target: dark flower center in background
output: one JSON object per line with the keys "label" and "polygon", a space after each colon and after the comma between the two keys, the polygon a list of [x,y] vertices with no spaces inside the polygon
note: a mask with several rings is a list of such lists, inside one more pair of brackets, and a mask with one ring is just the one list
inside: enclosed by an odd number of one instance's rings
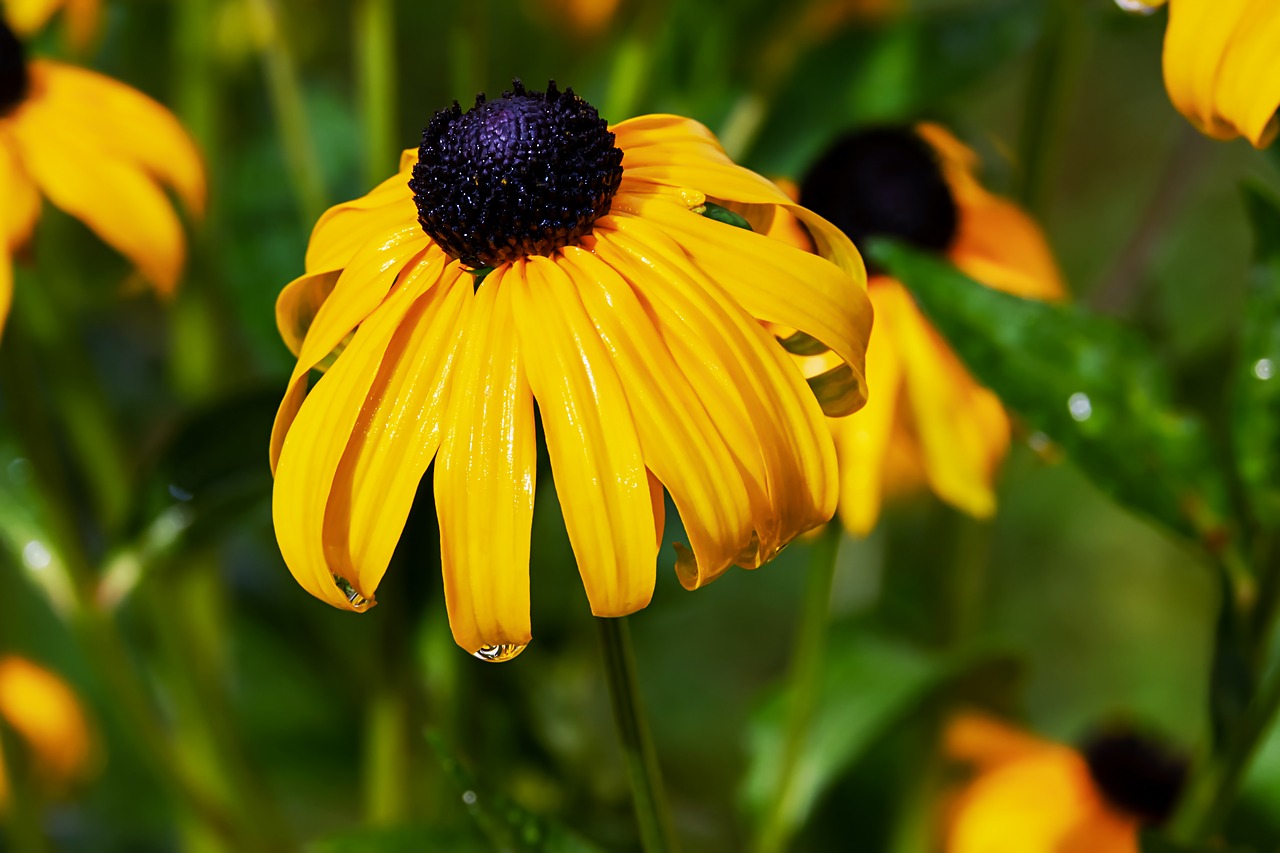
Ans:
{"label": "dark flower center in background", "polygon": [[1181,794],[1187,773],[1186,761],[1155,742],[1131,732],[1114,732],[1094,736],[1085,745],[1082,751],[1095,784],[1113,808],[1153,824],[1162,823],[1171,816]]}
{"label": "dark flower center in background", "polygon": [[799,202],[824,217],[846,233],[861,250],[869,237],[882,236],[900,239],[918,247],[941,252],[948,248],[956,234],[958,211],[933,149],[908,127],[881,127],[871,128],[843,136],[816,161],[801,182]]}
{"label": "dark flower center in background", "polygon": [[606,212],[622,178],[622,153],[597,110],[568,89],[561,93],[551,81],[545,93],[529,91],[517,79],[513,90],[490,102],[479,94],[475,106],[464,114],[457,104],[436,114],[425,129],[411,183],[422,229],[452,256],[473,267],[490,267],[528,255],[547,255],[588,235],[595,220]]}
{"label": "dark flower center in background", "polygon": [[0,20],[0,116],[6,115],[24,99],[28,91],[29,79],[24,48],[13,32],[4,22]]}

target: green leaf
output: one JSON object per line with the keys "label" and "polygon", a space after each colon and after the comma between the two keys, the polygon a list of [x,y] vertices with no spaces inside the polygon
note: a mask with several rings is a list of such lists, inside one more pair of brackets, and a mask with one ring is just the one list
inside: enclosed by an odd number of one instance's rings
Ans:
{"label": "green leaf", "polygon": [[978,379],[995,391],[1009,408],[1061,446],[1078,467],[1118,501],[1172,529],[1194,537],[1216,551],[1228,540],[1226,489],[1202,421],[1175,411],[1170,400],[1168,375],[1145,344],[1121,326],[1071,306],[1024,299],[983,286],[936,257],[887,241],[875,241],[868,246],[868,255],[911,289],[916,301]]}
{"label": "green leaf", "polygon": [[429,744],[436,753],[442,768],[453,783],[476,828],[490,842],[492,849],[530,853],[598,853],[599,849],[567,828],[549,819],[532,813],[505,797],[487,788],[463,766],[459,759],[439,735],[429,732],[426,736]]}
{"label": "green leaf", "polygon": [[[805,748],[795,767],[795,785],[784,821],[793,829],[803,825],[822,795],[892,727],[921,705],[935,688],[971,674],[979,665],[995,660],[988,651],[933,658],[916,649],[856,630],[835,631],[827,644],[821,690]],[[742,805],[753,815],[767,814],[775,793],[788,721],[787,692],[777,691],[756,713],[748,733],[749,765],[741,792]]]}
{"label": "green leaf", "polygon": [[1256,259],[1244,314],[1238,359],[1234,372],[1233,438],[1237,469],[1254,519],[1264,527],[1274,529],[1280,527],[1280,210],[1275,201],[1256,188],[1245,186],[1244,193],[1254,230]]}

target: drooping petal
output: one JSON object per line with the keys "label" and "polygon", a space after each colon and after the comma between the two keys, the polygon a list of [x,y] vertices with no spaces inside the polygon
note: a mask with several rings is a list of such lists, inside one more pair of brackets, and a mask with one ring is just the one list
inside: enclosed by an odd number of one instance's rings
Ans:
{"label": "drooping petal", "polygon": [[276,300],[276,313],[277,327],[283,340],[295,357],[300,354],[303,342],[322,305],[332,292],[340,277],[341,269],[328,272],[302,275],[284,287]]}
{"label": "drooping petal", "polygon": [[670,492],[690,539],[695,566],[682,567],[681,574],[693,573],[701,586],[740,560],[739,555],[750,547],[753,529],[748,490],[729,451],[701,401],[662,338],[653,319],[626,280],[591,251],[598,241],[588,236],[581,248],[565,248],[560,265],[572,278],[588,314],[612,356],[637,428],[645,463],[659,481],[655,506],[661,507],[663,485]]}
{"label": "drooping petal", "polygon": [[1041,230],[1016,204],[989,194],[986,199],[962,205],[957,234],[948,254],[957,267],[976,280],[990,287],[1023,297],[1052,300],[1064,298],[1065,290],[1057,265]]}
{"label": "drooping petal", "polygon": [[974,516],[986,517],[994,513],[993,460],[1002,456],[1008,440],[1007,422],[1001,421],[1000,430],[992,436],[992,421],[980,390],[942,338],[928,324],[905,289],[897,283],[887,279],[877,287],[883,292],[877,301],[893,319],[887,329],[901,362],[906,402],[910,405],[920,443],[925,471],[932,489],[945,501]]}
{"label": "drooping petal", "polygon": [[634,420],[614,364],[567,274],[548,258],[532,257],[514,262],[502,283],[513,290],[513,305],[527,375],[541,415],[555,483],[570,540],[594,615],[619,617],[647,606],[655,586],[657,546],[649,480]]}
{"label": "drooping petal", "polygon": [[[273,427],[271,450],[271,465],[275,469],[284,439],[303,400],[308,373],[327,358],[382,302],[402,274],[421,265],[430,265],[437,276],[445,261],[443,253],[413,224],[401,228],[363,247],[342,272],[332,291],[319,307],[301,345],[297,364],[292,374]],[[278,324],[293,319],[277,314]]]}
{"label": "drooping petal", "polygon": [[1271,143],[1280,127],[1275,117],[1280,104],[1280,70],[1274,60],[1280,53],[1280,24],[1271,0],[1182,0],[1169,4],[1169,20],[1165,39],[1163,61],[1166,87],[1174,106],[1205,134],[1224,140],[1244,135],[1258,148]]}
{"label": "drooping petal", "polygon": [[487,277],[476,292],[461,351],[443,429],[444,435],[435,469],[435,495],[440,527],[442,564],[447,608],[455,642],[471,653],[486,646],[527,645],[531,637],[529,559],[536,470],[536,450],[532,392],[521,364],[523,359],[512,305],[514,288],[506,286],[507,269],[499,268]]}
{"label": "drooping petal", "polygon": [[191,212],[198,214],[204,210],[206,191],[205,174],[201,156],[194,142],[176,117],[159,103],[129,86],[92,71],[46,60],[36,60],[31,65],[33,91],[38,93],[33,106],[56,115],[67,132],[94,140],[93,144],[117,158],[136,165],[156,180],[173,188]]}
{"label": "drooping petal", "polygon": [[40,210],[40,200],[37,188],[21,164],[14,143],[7,134],[0,132],[0,198],[4,198],[4,208],[0,215],[0,239],[12,253],[29,240]]}
{"label": "drooping petal", "polygon": [[844,527],[855,535],[866,536],[877,524],[884,494],[885,460],[893,436],[902,382],[901,367],[889,330],[895,322],[891,305],[884,305],[879,298],[881,289],[874,279],[869,291],[876,313],[876,332],[871,338],[867,352],[868,385],[874,390],[863,409],[849,416],[829,421],[835,442],[840,474],[839,514]]}
{"label": "drooping petal", "polygon": [[23,36],[30,36],[41,30],[65,0],[5,0],[3,8],[4,19],[15,32]]}
{"label": "drooping petal", "polygon": [[305,271],[310,274],[345,268],[364,246],[386,234],[416,224],[417,214],[408,185],[409,175],[401,172],[389,178],[363,197],[331,207],[318,220],[311,234],[305,258]]}
{"label": "drooping petal", "polygon": [[11,129],[29,174],[53,204],[82,221],[104,241],[129,259],[161,294],[171,293],[176,286],[185,260],[185,239],[181,225],[165,193],[141,167],[94,145],[91,139],[68,128],[61,111],[39,100],[30,100],[12,117]]}
{"label": "drooping petal", "polygon": [[680,246],[657,227],[633,216],[613,215],[596,221],[597,251],[614,269],[633,269],[627,276],[650,306],[665,341],[724,437],[753,498],[753,517],[760,543],[757,555],[738,564],[760,565],[795,536],[829,519],[835,510],[838,486],[834,450],[824,419],[797,366],[769,334],[724,291],[687,259]]}
{"label": "drooping petal", "polygon": [[[273,520],[283,557],[297,581],[315,596],[343,609],[361,609],[373,594],[407,514],[418,479],[411,476],[418,464],[424,471],[439,437],[431,407],[439,405],[438,375],[449,354],[447,342],[456,330],[456,287],[448,287],[450,278],[437,263],[419,263],[406,273],[399,287],[362,323],[342,355],[305,398],[280,448],[273,497]],[[428,409],[417,424],[398,421],[418,417],[417,411],[395,411],[400,398]],[[357,595],[351,596],[336,585],[335,576],[343,579]],[[402,473],[393,470],[397,461],[410,459]],[[405,442],[392,453],[388,447],[399,441]]]}
{"label": "drooping petal", "polygon": [[865,354],[872,321],[872,307],[865,290],[842,269],[818,256],[754,232],[717,222],[671,203],[641,196],[626,196],[614,201],[614,208],[626,210],[660,226],[704,273],[716,280],[752,317],[805,332],[837,353],[849,368],[834,392],[825,387],[826,399],[819,399],[826,413],[833,416],[845,415],[861,407],[866,401]]}
{"label": "drooping petal", "polygon": [[618,146],[624,151],[622,192],[630,192],[639,184],[649,183],[677,188],[693,188],[717,200],[752,205],[780,206],[801,221],[814,239],[818,254],[845,270],[861,286],[865,286],[865,268],[860,255],[848,237],[824,218],[796,203],[771,181],[733,162],[710,131],[698,122],[674,115],[648,115],[625,121],[610,128],[615,132]]}

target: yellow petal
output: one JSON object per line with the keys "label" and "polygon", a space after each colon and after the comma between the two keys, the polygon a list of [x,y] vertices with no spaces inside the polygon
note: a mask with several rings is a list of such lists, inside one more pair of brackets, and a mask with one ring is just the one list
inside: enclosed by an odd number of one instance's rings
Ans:
{"label": "yellow petal", "polygon": [[408,185],[409,175],[402,172],[389,178],[363,197],[331,207],[318,220],[311,234],[305,258],[305,271],[310,274],[345,268],[364,246],[388,233],[403,229],[409,224],[416,224],[417,214]]}
{"label": "yellow petal", "polygon": [[738,304],[757,319],[793,328],[813,336],[839,355],[853,373],[843,395],[822,401],[825,412],[832,416],[846,415],[862,406],[866,402],[865,353],[872,322],[872,308],[865,289],[840,268],[822,258],[766,236],[715,221],[665,201],[638,196],[627,196],[615,200],[614,209],[624,209],[660,226],[704,273],[718,282]]}
{"label": "yellow petal", "polygon": [[12,263],[8,247],[0,240],[0,334],[2,334],[12,302],[13,286],[13,274]]}
{"label": "yellow petal", "polygon": [[1280,105],[1280,72],[1273,58],[1280,53],[1280,26],[1272,0],[1181,0],[1169,4],[1169,18],[1164,47],[1164,76],[1169,95],[1176,107],[1205,134],[1227,140],[1243,133],[1255,146],[1262,147],[1274,139],[1277,129],[1275,114]]}
{"label": "yellow petal", "polygon": [[982,713],[966,712],[958,715],[948,722],[945,732],[943,749],[947,757],[959,762],[979,768],[988,768],[1035,755],[1053,747],[1049,742],[1012,726],[998,719]]}
{"label": "yellow petal", "polygon": [[15,251],[29,240],[40,210],[40,198],[37,188],[22,166],[15,143],[0,125],[0,197],[6,201],[0,216],[0,242],[5,243],[10,252]]}
{"label": "yellow petal", "polygon": [[900,364],[889,329],[894,322],[892,307],[881,304],[879,297],[882,288],[874,284],[868,291],[876,311],[876,332],[871,338],[867,352],[867,377],[872,393],[863,409],[847,417],[829,420],[839,462],[840,484],[839,514],[844,527],[854,535],[865,536],[876,526],[883,498],[886,455],[893,435],[902,381]]}
{"label": "yellow petal", "polygon": [[300,354],[303,342],[322,305],[332,292],[341,275],[340,269],[327,272],[302,275],[284,287],[276,301],[277,327],[285,343],[296,358]]}
{"label": "yellow petal", "polygon": [[947,853],[1139,853],[1136,823],[1108,812],[1098,800],[1082,758],[1064,747],[1050,747],[1040,752],[982,774],[969,786],[956,805],[946,847]]}
{"label": "yellow petal", "polygon": [[555,483],[567,530],[594,615],[621,616],[645,607],[651,598],[655,581],[657,548],[650,488],[633,418],[612,360],[566,273],[552,260],[539,256],[515,262],[502,284],[513,289],[513,306],[528,378],[539,407]]}
{"label": "yellow petal", "polygon": [[90,761],[92,745],[88,722],[77,696],[62,678],[24,658],[11,655],[0,659],[0,713],[6,725],[25,742],[36,772],[49,782],[64,783],[83,773]]}
{"label": "yellow petal", "polygon": [[444,436],[435,468],[435,495],[440,527],[442,564],[448,617],[456,643],[472,654],[484,646],[527,645],[531,638],[529,573],[530,539],[535,488],[536,452],[533,397],[521,363],[523,359],[512,306],[512,287],[505,286],[506,269],[498,268],[487,277],[476,292],[460,353],[444,426]]}
{"label": "yellow petal", "polygon": [[23,36],[30,36],[42,29],[54,13],[67,0],[5,0],[3,7],[3,16],[8,25],[17,33]]}
{"label": "yellow petal", "polygon": [[100,74],[72,66],[37,59],[31,66],[33,91],[37,91],[39,104],[57,116],[68,132],[93,140],[93,145],[124,161],[134,163],[156,180],[173,188],[191,212],[198,214],[204,210],[206,191],[205,174],[201,156],[193,140],[175,116],[159,103],[131,87]]}
{"label": "yellow petal", "polygon": [[797,204],[771,181],[732,162],[709,130],[699,123],[679,116],[651,115],[628,120],[613,127],[618,145],[624,152],[622,192],[628,192],[639,184],[648,183],[678,188],[692,188],[718,200],[749,205],[780,206],[801,221],[814,239],[818,253],[849,273],[861,286],[865,286],[865,270],[861,257],[847,236],[822,217]]}
{"label": "yellow petal", "polygon": [[985,198],[960,201],[959,228],[948,254],[957,267],[976,280],[992,288],[1027,298],[1053,300],[1065,297],[1065,291],[1057,265],[1041,230],[1032,219],[1012,202],[984,193]]}
{"label": "yellow petal", "polygon": [[414,224],[400,228],[377,241],[366,244],[341,274],[332,291],[319,307],[301,345],[297,364],[292,374],[273,427],[271,450],[271,466],[275,469],[283,441],[302,402],[306,389],[306,380],[311,370],[330,356],[337,346],[378,307],[401,275],[410,272],[409,267],[428,266],[438,275],[446,260],[444,254]]}
{"label": "yellow petal", "polygon": [[663,485],[670,492],[688,534],[696,565],[685,568],[698,576],[698,586],[714,578],[736,562],[740,553],[750,547],[753,529],[748,491],[723,439],[629,282],[592,252],[597,241],[589,236],[580,248],[565,248],[561,264],[576,284],[578,293],[600,336],[611,353],[636,425],[645,463],[660,483],[656,496],[656,510],[661,508]]}
{"label": "yellow petal", "polygon": [[154,180],[137,165],[108,154],[91,143],[91,138],[75,133],[48,104],[29,100],[13,119],[11,126],[29,174],[54,205],[81,220],[103,240],[130,260],[144,277],[162,294],[171,293],[178,282],[185,256],[185,240],[182,227],[167,197]]}
{"label": "yellow petal", "polygon": [[[343,354],[306,397],[281,447],[273,494],[273,520],[282,555],[295,578],[309,593],[342,609],[360,610],[371,601],[404,523],[418,482],[437,446],[442,387],[458,328],[459,302],[470,286],[436,264],[422,263],[407,272],[402,283],[370,317],[363,322]],[[342,578],[359,595],[350,597],[336,585],[335,577]]]}
{"label": "yellow petal", "polygon": [[931,486],[941,499],[972,515],[985,518],[995,511],[992,458],[1002,456],[1007,442],[1007,425],[993,436],[989,412],[974,410],[983,405],[975,383],[939,334],[930,327],[907,292],[898,283],[885,280],[877,305],[893,317],[887,329],[901,361],[905,390],[921,446],[925,470]]}
{"label": "yellow petal", "polygon": [[[772,558],[777,550],[799,534],[828,520],[836,509],[837,485],[834,449],[822,413],[796,365],[764,328],[752,319],[723,289],[688,260],[680,246],[652,223],[622,214],[596,220],[597,251],[615,269],[623,270],[649,307],[669,348],[724,437],[752,496],[754,521],[760,542],[757,554],[743,557],[739,564],[755,566]],[[681,576],[687,586],[697,580]]]}

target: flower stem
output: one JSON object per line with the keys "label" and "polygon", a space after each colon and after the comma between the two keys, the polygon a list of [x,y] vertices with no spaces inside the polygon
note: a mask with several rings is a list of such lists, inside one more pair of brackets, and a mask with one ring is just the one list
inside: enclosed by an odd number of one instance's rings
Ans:
{"label": "flower stem", "polygon": [[632,790],[635,809],[645,853],[679,850],[679,846],[674,831],[668,802],[655,750],[639,694],[629,625],[625,617],[597,619],[611,703]]}
{"label": "flower stem", "polygon": [[1057,152],[1071,81],[1079,64],[1083,31],[1081,20],[1083,13],[1081,0],[1051,0],[1045,13],[1039,46],[1033,55],[1018,146],[1019,162],[1021,169],[1016,195],[1020,202],[1038,218],[1043,218],[1047,204],[1051,168]]}
{"label": "flower stem", "polygon": [[785,848],[793,831],[795,786],[798,768],[819,696],[829,617],[831,589],[842,531],[838,522],[829,522],[812,546],[804,600],[792,658],[789,691],[791,698],[781,761],[770,813],[766,817],[757,844],[758,853],[775,853]]}
{"label": "flower stem", "polygon": [[44,809],[38,789],[38,782],[32,767],[32,759],[21,737],[0,714],[0,781],[7,781],[8,801],[0,814],[5,830],[6,848],[16,853],[47,853],[50,849],[43,830]]}
{"label": "flower stem", "polygon": [[395,15],[392,0],[361,0],[355,11],[354,34],[359,101],[365,133],[365,180],[371,187],[383,180],[395,167],[400,148],[396,141]]}

